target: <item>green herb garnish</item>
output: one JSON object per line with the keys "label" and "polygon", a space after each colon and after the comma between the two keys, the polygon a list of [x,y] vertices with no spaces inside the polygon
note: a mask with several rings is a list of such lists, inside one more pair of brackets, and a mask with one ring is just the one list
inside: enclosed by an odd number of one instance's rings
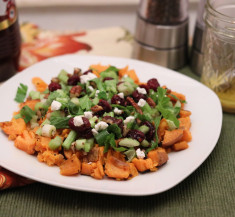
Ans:
{"label": "green herb garnish", "polygon": [[20,84],[20,85],[17,89],[17,91],[16,96],[14,100],[17,102],[21,103],[25,101],[24,100],[26,96],[28,88],[28,86],[21,83]]}

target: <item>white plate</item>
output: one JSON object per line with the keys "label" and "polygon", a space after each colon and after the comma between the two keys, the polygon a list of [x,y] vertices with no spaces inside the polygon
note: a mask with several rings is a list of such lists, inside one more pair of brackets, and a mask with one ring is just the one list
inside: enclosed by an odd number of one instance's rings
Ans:
{"label": "white plate", "polygon": [[189,148],[183,151],[169,154],[169,162],[156,172],[141,174],[131,180],[125,181],[117,181],[109,179],[100,180],[96,180],[90,177],[82,175],[71,177],[62,176],[59,172],[59,167],[50,167],[43,163],[40,163],[35,156],[31,156],[20,150],[14,147],[13,142],[8,140],[7,136],[2,132],[0,132],[0,165],[11,171],[34,180],[52,185],[70,189],[83,191],[109,194],[139,196],[156,194],[167,190],[173,187],[187,177],[201,165],[213,150],[218,140],[220,134],[222,122],[222,111],[220,102],[218,98],[210,89],[198,82],[188,77],[171,70],[155,65],[131,59],[91,56],[66,55],[53,58],[43,61],[28,68],[15,76],[6,82],[0,87],[1,105],[0,121],[6,121],[11,119],[13,111],[18,110],[17,104],[14,99],[18,85],[21,82],[29,86],[29,90],[33,89],[31,82],[31,78],[35,76],[39,76],[49,83],[51,78],[57,75],[62,68],[72,73],[74,67],[78,67],[84,70],[88,69],[89,65],[100,63],[104,65],[110,64],[119,67],[124,67],[128,64],[130,69],[135,69],[141,81],[145,82],[149,79],[154,77],[158,79],[161,85],[165,85],[175,91],[185,94],[188,103],[185,108],[192,112],[191,118],[192,124],[191,130],[193,139],[189,144]]}

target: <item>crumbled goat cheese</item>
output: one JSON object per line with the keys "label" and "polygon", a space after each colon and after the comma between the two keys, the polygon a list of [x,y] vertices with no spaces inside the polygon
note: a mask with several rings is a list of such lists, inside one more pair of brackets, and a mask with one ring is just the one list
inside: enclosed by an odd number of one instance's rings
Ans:
{"label": "crumbled goat cheese", "polygon": [[138,88],[136,90],[141,94],[147,94],[147,92],[145,88],[136,87]]}
{"label": "crumbled goat cheese", "polygon": [[108,126],[109,125],[105,122],[101,121],[95,125],[95,130],[98,131],[106,129]]}
{"label": "crumbled goat cheese", "polygon": [[91,86],[88,86],[89,90],[92,91],[95,89]]}
{"label": "crumbled goat cheese", "polygon": [[98,95],[100,91],[98,90],[96,90],[95,97],[98,97]]}
{"label": "crumbled goat cheese", "polygon": [[90,111],[86,112],[84,112],[84,114],[85,118],[90,119],[93,117],[92,112]]}
{"label": "crumbled goat cheese", "polygon": [[93,137],[94,136],[98,134],[97,130],[93,129],[92,130]]}
{"label": "crumbled goat cheese", "polygon": [[56,132],[56,127],[54,125],[46,124],[42,127],[42,136],[49,137],[54,136]]}
{"label": "crumbled goat cheese", "polygon": [[84,124],[82,117],[83,116],[75,116],[73,122],[74,122],[74,126],[77,126],[78,127]]}
{"label": "crumbled goat cheese", "polygon": [[140,99],[138,103],[138,106],[143,107],[146,103],[147,102],[143,99]]}
{"label": "crumbled goat cheese", "polygon": [[55,100],[54,99],[51,105],[51,110],[54,111],[59,110],[61,108],[62,104],[59,102]]}
{"label": "crumbled goat cheese", "polygon": [[145,156],[145,154],[143,150],[142,152],[140,148],[139,147],[136,151],[137,158],[139,159],[143,159]]}
{"label": "crumbled goat cheese", "polygon": [[92,73],[89,73],[85,75],[81,75],[80,78],[81,83],[84,84],[93,79],[97,78],[97,76],[96,75]]}
{"label": "crumbled goat cheese", "polygon": [[119,115],[123,113],[123,111],[117,108],[115,108],[114,111],[115,114]]}
{"label": "crumbled goat cheese", "polygon": [[129,124],[127,123],[131,122],[135,120],[135,117],[133,116],[129,116],[124,120],[124,124]]}
{"label": "crumbled goat cheese", "polygon": [[124,93],[122,92],[117,94],[119,95],[118,96],[123,99],[124,99]]}
{"label": "crumbled goat cheese", "polygon": [[125,78],[129,77],[126,73],[123,77]]}

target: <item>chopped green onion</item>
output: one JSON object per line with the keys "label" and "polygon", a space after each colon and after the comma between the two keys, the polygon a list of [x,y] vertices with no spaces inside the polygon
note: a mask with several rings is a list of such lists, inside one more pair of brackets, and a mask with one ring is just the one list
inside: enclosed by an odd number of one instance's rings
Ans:
{"label": "chopped green onion", "polygon": [[77,136],[77,133],[74,131],[72,129],[63,143],[62,145],[64,149],[68,150],[70,147],[72,143],[73,142],[74,142]]}
{"label": "chopped green onion", "polygon": [[17,88],[17,92],[14,100],[17,102],[21,103],[22,101],[23,103],[26,96],[28,88],[28,86],[21,83],[20,82],[20,86]]}
{"label": "chopped green onion", "polygon": [[130,162],[134,159],[132,158],[135,158],[136,154],[136,152],[134,148],[131,148],[129,149],[123,153],[127,156],[128,162]]}
{"label": "chopped green onion", "polygon": [[141,125],[143,126],[140,126],[138,130],[144,133],[144,134],[148,133],[149,129],[149,127],[145,125]]}
{"label": "chopped green onion", "polygon": [[61,137],[57,136],[49,142],[49,148],[53,150],[55,150],[59,148],[62,144],[62,140]]}
{"label": "chopped green onion", "polygon": [[123,146],[131,148],[129,147],[136,147],[140,145],[140,143],[136,140],[129,138],[125,138],[123,139],[119,142],[119,146]]}
{"label": "chopped green onion", "polygon": [[40,92],[38,91],[30,91],[29,95],[33,100],[38,99],[40,99]]}
{"label": "chopped green onion", "polygon": [[68,74],[65,70],[61,70],[58,76],[58,78],[61,82],[66,83],[67,83],[68,79]]}

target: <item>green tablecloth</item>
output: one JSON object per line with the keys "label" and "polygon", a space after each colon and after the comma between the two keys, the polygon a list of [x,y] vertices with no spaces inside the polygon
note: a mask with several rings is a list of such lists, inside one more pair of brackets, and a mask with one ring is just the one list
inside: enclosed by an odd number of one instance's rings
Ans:
{"label": "green tablecloth", "polygon": [[[195,172],[182,182],[175,187],[163,193],[152,196],[142,197],[128,197],[105,195],[74,191],[37,183],[23,187],[5,190],[0,192],[0,217],[20,216],[27,217],[37,216],[50,217],[54,216],[65,217],[80,216],[84,217],[103,216],[134,216],[158,216],[165,217],[206,216],[210,217],[215,216],[226,217],[235,216],[235,160],[235,115],[224,113],[222,130],[220,138],[215,148],[212,153],[208,158]],[[187,66],[180,72],[198,80],[198,77],[193,74]],[[149,183],[142,183],[146,185]]]}

